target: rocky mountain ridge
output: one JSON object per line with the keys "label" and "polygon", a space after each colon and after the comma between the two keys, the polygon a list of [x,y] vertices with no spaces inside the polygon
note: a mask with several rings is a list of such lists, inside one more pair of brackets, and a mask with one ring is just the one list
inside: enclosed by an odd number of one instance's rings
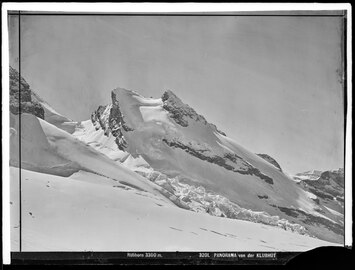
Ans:
{"label": "rocky mountain ridge", "polygon": [[319,178],[315,180],[313,178],[300,180],[298,183],[301,187],[310,192],[314,194],[320,199],[333,201],[334,200],[339,202],[344,203],[344,195],[345,177],[343,168],[338,168],[340,169],[325,171],[321,172]]}
{"label": "rocky mountain ridge", "polygon": [[42,105],[33,98],[33,92],[28,84],[23,77],[19,74],[17,70],[16,70],[10,66],[9,69],[9,74],[10,78],[9,82],[10,92],[10,112],[16,115],[20,113],[29,113],[34,115],[44,120],[44,109]]}

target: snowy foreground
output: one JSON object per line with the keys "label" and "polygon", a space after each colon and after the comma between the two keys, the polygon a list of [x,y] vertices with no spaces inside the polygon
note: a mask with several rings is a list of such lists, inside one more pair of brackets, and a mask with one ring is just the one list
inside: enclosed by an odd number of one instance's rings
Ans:
{"label": "snowy foreground", "polygon": [[[335,244],[280,229],[276,227],[245,221],[216,217],[203,213],[198,213],[182,209],[174,205],[157,195],[124,185],[112,179],[87,172],[80,171],[68,177],[58,176],[30,171],[22,169],[22,217],[23,251],[304,251],[320,246],[326,246]],[[11,250],[15,251],[19,249],[18,205],[18,187],[19,169],[11,166],[10,170],[11,182]]]}

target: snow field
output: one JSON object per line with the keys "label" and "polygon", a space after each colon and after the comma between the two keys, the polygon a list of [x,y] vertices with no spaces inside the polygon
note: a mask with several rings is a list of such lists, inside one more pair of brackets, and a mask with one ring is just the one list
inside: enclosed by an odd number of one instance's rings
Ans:
{"label": "snow field", "polygon": [[[332,244],[327,242],[285,231],[274,227],[238,220],[220,218],[184,210],[169,204],[159,198],[148,193],[125,187],[115,187],[99,177],[86,172],[69,178],[22,170],[23,188],[22,198],[25,202],[22,209],[23,251],[211,251],[276,251],[303,251],[319,246]],[[18,208],[18,168],[11,168],[11,209]],[[18,223],[16,211],[12,211],[12,250],[18,250],[18,228],[15,228]]]}

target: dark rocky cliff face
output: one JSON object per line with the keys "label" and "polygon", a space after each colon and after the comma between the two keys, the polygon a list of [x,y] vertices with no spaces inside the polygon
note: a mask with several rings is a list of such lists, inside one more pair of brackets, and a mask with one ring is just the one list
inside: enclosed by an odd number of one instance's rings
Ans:
{"label": "dark rocky cliff face", "polygon": [[[127,143],[124,136],[124,132],[134,131],[133,129],[127,125],[122,114],[120,109],[119,102],[116,98],[115,94],[112,90],[111,96],[112,100],[112,104],[104,106],[100,105],[96,111],[91,114],[91,121],[96,127],[97,131],[100,127],[104,132],[105,136],[109,136],[110,132],[115,138],[115,141],[119,149],[123,151],[128,147]],[[99,126],[95,125],[99,124]]]}
{"label": "dark rocky cliff face", "polygon": [[343,169],[338,169],[340,170],[330,171],[326,171],[322,173],[319,180],[323,183],[325,184],[332,185],[332,182],[340,188],[344,188],[345,184],[345,180],[344,171]]}
{"label": "dark rocky cliff face", "polygon": [[169,90],[164,92],[162,96],[162,100],[164,103],[163,108],[167,111],[169,112],[169,116],[178,124],[184,127],[188,127],[188,118],[193,119],[197,121],[201,121],[202,123],[207,124],[207,122],[203,116],[197,114],[195,110],[194,110],[190,107],[182,102],[172,91]]}
{"label": "dark rocky cliff face", "polygon": [[178,141],[170,141],[166,139],[161,140],[170,147],[179,148],[192,155],[193,156],[205,161],[215,164],[224,168],[231,171],[245,175],[254,175],[258,177],[267,183],[272,185],[274,183],[272,178],[262,173],[256,168],[245,162],[242,158],[235,154],[225,153],[223,157],[215,154],[210,155],[202,153],[205,151],[197,150],[189,146]]}
{"label": "dark rocky cliff face", "polygon": [[323,172],[318,180],[303,180],[298,183],[304,189],[316,195],[320,199],[332,201],[334,200],[344,203],[344,187],[345,183],[344,170],[342,169],[332,171],[327,171]]}
{"label": "dark rocky cliff face", "polygon": [[196,121],[201,122],[206,125],[209,125],[218,132],[226,137],[226,134],[218,129],[214,124],[208,123],[204,117],[200,115],[192,108],[188,105],[182,102],[180,98],[178,98],[172,91],[168,90],[162,94],[163,108],[169,112],[169,116],[178,124],[186,128],[189,124],[188,120],[191,119]]}
{"label": "dark rocky cliff face", "polygon": [[273,165],[277,168],[282,172],[281,166],[277,163],[275,159],[270,156],[266,154],[256,154]]}
{"label": "dark rocky cliff face", "polygon": [[121,112],[119,105],[119,101],[118,101],[114,92],[115,91],[112,91],[111,96],[112,102],[112,106],[110,112],[110,117],[109,124],[110,122],[110,127],[115,125],[115,122],[119,124],[123,129],[125,132],[133,131],[133,129],[127,125]]}
{"label": "dark rocky cliff face", "polygon": [[[339,213],[339,214],[330,218],[337,222],[332,222],[326,219],[319,217],[306,217],[305,221],[325,227],[336,234],[342,236],[344,235],[344,191],[345,177],[343,168],[337,170],[333,170],[321,172],[322,171],[313,171],[299,174],[306,178],[302,179],[295,177],[296,180],[301,180],[296,183],[303,189],[315,195],[313,201],[320,206],[326,206],[327,208]],[[318,211],[323,215],[325,209]],[[315,175],[320,175],[319,178],[315,178]],[[300,213],[304,216],[306,214]]]}
{"label": "dark rocky cliff face", "polygon": [[29,85],[20,75],[17,71],[10,66],[9,74],[10,80],[10,85],[9,89],[10,93],[10,109],[11,113],[15,114],[24,113],[29,113],[34,115],[40,118],[44,119],[44,109],[41,104],[33,100],[32,99],[32,91]]}

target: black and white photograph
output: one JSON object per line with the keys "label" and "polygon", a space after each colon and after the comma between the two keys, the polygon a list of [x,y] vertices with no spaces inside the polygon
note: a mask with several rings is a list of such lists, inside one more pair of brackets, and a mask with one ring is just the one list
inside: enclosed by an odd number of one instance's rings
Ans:
{"label": "black and white photograph", "polygon": [[108,252],[120,254],[120,263],[144,259],[147,264],[177,253],[195,254],[197,260],[225,260],[244,264],[258,259],[278,262],[277,255],[289,252],[298,254],[322,247],[352,247],[352,180],[351,143],[352,117],[349,30],[349,5],[318,6],[307,9],[276,9],[197,11],[186,7],[185,11],[135,10],[127,11],[112,3],[112,10],[100,11],[100,4],[91,3],[92,9],[55,10],[48,4],[48,10],[37,5],[9,6],[2,10],[2,45],[3,147],[8,146],[3,152],[3,197],[6,243],[9,252],[21,259],[21,254]]}

